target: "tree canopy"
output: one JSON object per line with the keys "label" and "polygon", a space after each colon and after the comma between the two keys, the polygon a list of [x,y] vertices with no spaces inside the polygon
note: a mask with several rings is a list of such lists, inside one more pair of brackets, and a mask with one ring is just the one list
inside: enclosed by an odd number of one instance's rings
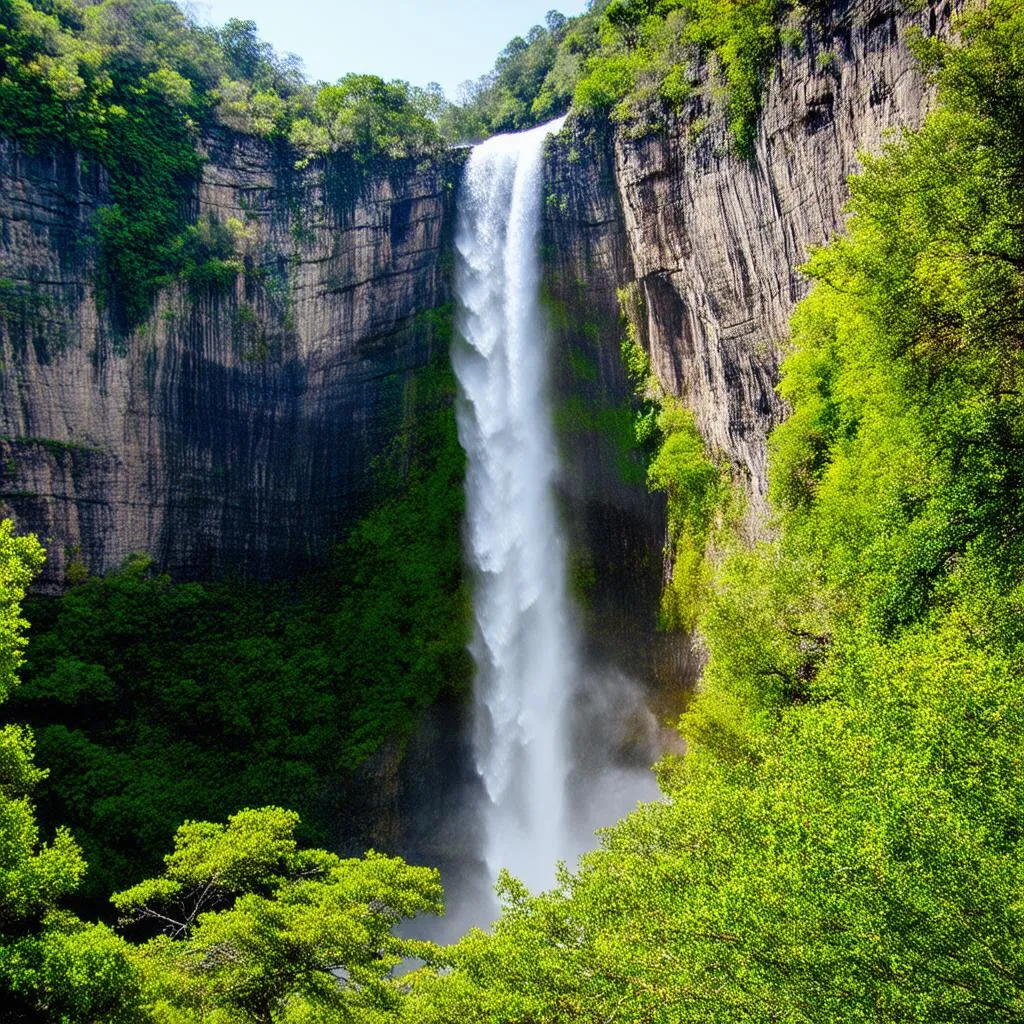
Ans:
{"label": "tree canopy", "polygon": [[440,913],[444,906],[436,869],[410,867],[398,859],[369,853],[362,859],[344,859],[323,851],[299,849],[293,835],[299,816],[275,807],[236,813],[224,824],[187,821],[177,832],[173,851],[165,857],[166,872],[112,897],[125,920],[160,931],[132,954],[142,973],[146,1006],[162,1022],[226,1021],[259,1023],[369,1019],[368,1013],[393,1009],[401,996],[389,973],[407,956],[433,957],[431,944],[394,937],[393,928],[401,921],[423,912]]}

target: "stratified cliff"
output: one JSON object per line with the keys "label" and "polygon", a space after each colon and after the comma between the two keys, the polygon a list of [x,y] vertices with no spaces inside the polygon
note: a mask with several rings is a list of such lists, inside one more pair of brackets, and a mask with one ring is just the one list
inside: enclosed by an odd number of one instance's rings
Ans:
{"label": "stratified cliff", "polygon": [[226,290],[174,284],[163,292],[151,319],[130,337],[118,338],[96,299],[91,217],[107,195],[104,173],[71,151],[37,157],[0,141],[0,510],[43,538],[49,550],[43,586],[58,589],[74,563],[101,572],[118,565],[129,552],[145,551],[178,577],[207,577],[233,571],[262,576],[295,570],[319,555],[372,500],[372,460],[384,450],[409,403],[415,371],[435,357],[444,357],[449,339],[430,311],[450,301],[447,238],[462,152],[420,168],[410,161],[362,169],[342,155],[298,173],[293,154],[249,138],[227,134],[207,140],[208,158],[195,199],[196,218],[240,222],[245,272]]}
{"label": "stratified cliff", "polygon": [[907,44],[911,32],[948,33],[951,4],[932,2],[913,14],[892,0],[843,0],[820,8],[802,23],[803,45],[784,49],[766,90],[753,159],[745,160],[729,153],[723,120],[704,101],[672,124],[666,135],[637,141],[618,138],[615,148],[616,178],[637,278],[646,301],[646,333],[656,372],[669,389],[685,398],[711,446],[727,454],[748,478],[752,511],[762,512],[766,488],[766,434],[784,413],[773,388],[793,306],[807,292],[808,282],[798,271],[813,246],[823,244],[843,226],[848,176],[858,168],[858,153],[880,151],[887,133],[920,125],[932,93]]}
{"label": "stratified cliff", "polygon": [[[129,338],[118,338],[95,299],[91,217],[107,195],[103,172],[70,151],[36,157],[0,141],[0,511],[49,541],[46,586],[60,588],[70,565],[105,571],[134,551],[146,551],[180,578],[239,570],[263,576],[287,572],[317,557],[371,500],[372,462],[413,400],[413,374],[448,344],[430,311],[449,302],[455,188],[464,151],[421,167],[410,161],[361,170],[343,155],[297,172],[292,154],[252,139],[226,134],[207,140],[208,160],[194,201],[196,218],[240,221],[246,272],[225,292],[176,283],[162,293],[152,319]],[[572,542],[572,575],[598,646],[621,650],[637,620],[652,621],[662,571],[663,515],[628,450],[628,388],[619,359],[620,320],[616,290],[636,281],[638,329],[664,385],[689,403],[710,446],[728,456],[748,483],[752,523],[764,511],[766,435],[784,411],[773,389],[790,312],[808,286],[796,269],[811,249],[842,228],[847,176],[856,168],[858,151],[878,151],[888,130],[919,124],[931,95],[906,42],[914,25],[926,34],[948,31],[950,6],[932,4],[911,15],[890,0],[843,0],[817,7],[801,24],[802,44],[782,47],[766,91],[753,155],[737,156],[708,88],[663,130],[643,138],[576,125],[553,142],[547,164],[545,232],[546,285],[556,338],[556,415],[566,457],[562,491]]]}
{"label": "stratified cliff", "polygon": [[775,387],[790,314],[809,286],[798,270],[813,246],[824,243],[843,226],[848,176],[857,169],[859,152],[879,152],[887,132],[920,124],[932,94],[907,44],[911,31],[948,33],[950,8],[933,5],[911,15],[889,0],[853,0],[826,6],[800,21],[802,43],[782,50],[766,89],[755,149],[748,158],[737,154],[708,88],[662,131],[637,139],[625,128],[605,130],[577,122],[551,140],[546,166],[545,260],[547,289],[556,344],[554,375],[556,416],[565,464],[562,493],[591,651],[645,675],[677,682],[692,678],[698,667],[686,639],[654,630],[664,572],[665,519],[663,503],[646,492],[643,470],[629,451],[629,389],[619,351],[625,329],[618,291],[631,285],[627,310],[666,390],[684,398],[712,450],[730,460],[748,495],[748,525],[757,533],[766,510],[766,435],[785,413]]}

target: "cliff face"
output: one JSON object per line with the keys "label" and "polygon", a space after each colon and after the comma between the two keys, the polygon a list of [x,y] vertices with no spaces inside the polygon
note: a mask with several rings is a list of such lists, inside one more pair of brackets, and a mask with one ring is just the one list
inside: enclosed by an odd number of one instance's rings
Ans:
{"label": "cliff face", "polygon": [[553,342],[552,380],[554,419],[563,461],[559,492],[569,543],[569,576],[582,617],[585,651],[595,666],[612,663],[642,678],[678,679],[689,646],[656,629],[662,580],[662,550],[666,541],[664,497],[647,492],[644,462],[634,446],[629,384],[620,351],[623,329],[617,291],[635,277],[633,256],[617,188],[610,138],[563,134],[548,141],[545,180],[544,257],[545,298]]}
{"label": "cliff face", "polygon": [[590,652],[641,676],[676,682],[692,679],[699,667],[685,639],[654,631],[664,572],[665,519],[663,502],[646,492],[643,466],[630,451],[629,389],[619,351],[625,329],[617,291],[634,283],[628,310],[663,385],[690,405],[711,448],[729,459],[748,493],[748,523],[753,533],[762,527],[766,507],[766,437],[785,412],[775,390],[790,314],[809,286],[797,269],[814,245],[822,244],[843,227],[848,176],[858,168],[858,153],[880,151],[887,131],[919,125],[932,96],[906,43],[913,25],[926,34],[948,33],[950,9],[933,5],[914,15],[899,14],[891,0],[852,0],[831,5],[803,25],[802,44],[782,51],[766,91],[755,149],[749,159],[737,155],[726,133],[725,118],[706,99],[695,101],[663,131],[637,140],[624,131],[602,133],[577,123],[550,141],[546,162],[544,245],[546,294],[555,340],[553,380],[556,424],[563,450],[562,500],[571,544],[570,570],[578,589]]}
{"label": "cliff face", "polygon": [[311,560],[369,504],[372,486],[371,460],[385,448],[410,398],[415,370],[445,353],[448,339],[429,312],[450,300],[446,236],[462,154],[425,168],[403,163],[363,173],[343,157],[297,173],[288,154],[251,139],[227,135],[207,140],[208,160],[194,201],[197,218],[238,219],[246,271],[225,291],[178,284],[162,293],[151,320],[128,338],[117,338],[95,298],[90,219],[107,194],[104,175],[72,152],[36,157],[0,141],[0,511],[46,540],[49,551],[43,586],[57,590],[76,561],[93,571],[108,571],[134,550],[148,552],[179,578],[206,577],[233,570],[262,576],[291,570]]}
{"label": "cliff face", "polygon": [[812,16],[803,29],[802,46],[784,48],[765,93],[754,153],[749,161],[732,153],[721,112],[698,100],[665,131],[637,141],[620,132],[610,144],[614,184],[628,244],[616,267],[620,285],[635,275],[645,302],[640,326],[660,380],[695,411],[699,427],[711,446],[729,457],[747,482],[753,519],[766,511],[766,435],[785,412],[773,389],[793,307],[809,287],[797,269],[814,245],[823,244],[843,226],[848,176],[857,169],[859,152],[880,152],[887,132],[920,124],[932,95],[907,45],[914,25],[925,35],[949,33],[950,4],[932,3],[912,15],[892,0],[839,0]]}
{"label": "cliff face", "polygon": [[[90,220],[107,195],[103,173],[70,152],[40,158],[0,141],[0,511],[50,541],[45,586],[57,590],[77,561],[92,571],[108,570],[133,551],[147,551],[179,578],[239,570],[259,575],[287,572],[315,558],[370,502],[373,462],[412,400],[414,373],[448,345],[430,311],[450,301],[451,232],[461,152],[424,168],[408,162],[361,173],[342,156],[298,173],[289,154],[254,140],[226,134],[207,140],[208,160],[194,201],[196,217],[240,221],[246,270],[226,292],[175,284],[162,294],[150,321],[129,338],[118,339],[94,297]],[[642,469],[628,453],[628,389],[617,352],[622,332],[615,289],[637,281],[641,334],[664,385],[692,406],[705,436],[748,480],[752,521],[764,511],[766,435],[784,412],[774,391],[789,315],[808,285],[794,268],[842,226],[847,180],[861,150],[878,151],[886,130],[919,123],[931,97],[906,44],[911,25],[927,34],[948,32],[949,6],[930,5],[917,14],[899,14],[890,0],[837,0],[806,24],[802,46],[784,48],[768,86],[752,159],[733,154],[720,112],[699,100],[658,134],[642,139],[569,130],[552,145],[546,167],[545,260],[549,304],[557,342],[553,386],[566,463],[562,491],[572,543],[572,574],[598,645],[621,649],[640,617],[651,623],[661,574],[662,509],[643,489]]]}

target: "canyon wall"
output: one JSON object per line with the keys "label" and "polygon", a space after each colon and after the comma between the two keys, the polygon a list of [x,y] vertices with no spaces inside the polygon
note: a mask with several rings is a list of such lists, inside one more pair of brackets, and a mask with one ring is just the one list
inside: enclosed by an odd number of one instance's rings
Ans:
{"label": "canyon wall", "polygon": [[402,417],[415,402],[415,371],[447,353],[448,334],[433,311],[449,302],[450,231],[455,190],[464,150],[420,168],[412,160],[363,169],[342,155],[296,172],[293,153],[250,138],[225,133],[206,140],[207,159],[192,211],[196,219],[237,220],[245,270],[228,289],[194,288],[180,281],[160,294],[151,319],[128,337],[118,337],[96,298],[91,218],[108,195],[103,171],[71,151],[36,156],[0,141],[0,511],[42,538],[49,551],[42,589],[59,590],[71,572],[110,570],[132,552],[146,552],[178,578],[205,578],[230,572],[259,577],[293,572],[317,558],[373,500],[373,459],[386,449]]}
{"label": "canyon wall", "polygon": [[[177,283],[160,294],[152,318],[129,338],[118,337],[96,300],[91,219],[108,194],[102,170],[71,151],[35,156],[0,140],[0,511],[44,538],[50,550],[43,587],[57,591],[72,573],[109,570],[134,550],[147,552],[180,579],[236,572],[260,576],[285,574],[314,561],[373,500],[373,462],[415,403],[415,372],[446,350],[448,338],[435,311],[450,301],[455,190],[465,150],[422,165],[407,161],[362,170],[343,154],[299,172],[289,151],[226,132],[206,140],[206,163],[191,212],[199,219],[238,220],[245,272],[225,291]],[[619,289],[635,281],[637,329],[663,384],[690,404],[711,447],[729,458],[747,485],[752,524],[765,512],[766,434],[784,413],[774,389],[790,311],[808,286],[795,268],[843,225],[846,182],[861,150],[878,151],[888,130],[919,124],[931,96],[906,43],[912,26],[927,34],[948,32],[950,7],[931,4],[910,15],[889,0],[837,0],[799,22],[801,40],[782,47],[767,87],[753,155],[737,156],[708,88],[659,131],[643,137],[576,124],[553,141],[547,158],[544,250],[547,294],[556,341],[556,419],[566,458],[561,493],[570,534],[572,575],[594,642],[612,651],[637,646],[630,630],[653,619],[662,572],[663,508],[644,488],[643,468],[629,452],[627,384],[620,361]]]}
{"label": "canyon wall", "polygon": [[[664,500],[645,489],[643,465],[630,450],[629,389],[619,351],[626,329],[618,292],[629,285],[628,313],[665,389],[684,398],[714,454],[728,459],[747,495],[747,524],[751,536],[763,530],[767,505],[767,434],[785,413],[775,389],[791,311],[810,286],[797,269],[810,252],[843,228],[848,176],[858,168],[858,153],[881,151],[887,133],[920,124],[933,95],[907,44],[912,32],[948,34],[951,8],[933,4],[911,15],[889,0],[851,0],[829,5],[790,25],[800,36],[781,49],[766,91],[753,153],[737,155],[711,88],[704,89],[660,131],[638,138],[625,128],[599,128],[574,120],[547,147],[544,244],[545,282],[554,337],[555,420],[563,450],[562,497],[570,540],[570,561],[592,654],[678,686],[700,669],[687,640],[655,630],[660,591],[666,574]],[[696,79],[708,80],[707,65],[692,68]]]}
{"label": "canyon wall", "polygon": [[895,0],[839,0],[814,7],[805,18],[790,23],[800,36],[782,47],[765,92],[753,153],[747,158],[736,155],[711,89],[701,91],[663,131],[637,140],[620,130],[611,142],[614,178],[629,247],[620,272],[634,274],[644,300],[640,326],[656,372],[668,390],[685,398],[711,448],[729,457],[747,488],[752,525],[766,512],[766,434],[785,412],[774,390],[792,308],[809,288],[798,269],[814,246],[821,245],[843,227],[848,176],[859,168],[858,153],[879,153],[888,134],[919,125],[934,96],[908,45],[912,33],[947,36],[955,4],[930,2],[912,13]]}

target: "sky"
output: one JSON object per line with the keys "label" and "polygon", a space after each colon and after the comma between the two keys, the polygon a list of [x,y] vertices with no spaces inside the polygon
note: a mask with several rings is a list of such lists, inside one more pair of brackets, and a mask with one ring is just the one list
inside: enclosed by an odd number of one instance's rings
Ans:
{"label": "sky", "polygon": [[333,81],[348,72],[374,73],[386,79],[401,78],[421,87],[432,81],[440,83],[449,99],[456,99],[459,84],[478,77],[492,68],[495,57],[515,35],[524,35],[533,24],[543,24],[545,12],[555,7],[568,17],[584,10],[585,0],[455,0],[207,0],[196,0],[188,5],[202,22],[220,25],[232,17],[256,21],[261,36],[281,52],[293,52],[303,59],[308,79]]}

